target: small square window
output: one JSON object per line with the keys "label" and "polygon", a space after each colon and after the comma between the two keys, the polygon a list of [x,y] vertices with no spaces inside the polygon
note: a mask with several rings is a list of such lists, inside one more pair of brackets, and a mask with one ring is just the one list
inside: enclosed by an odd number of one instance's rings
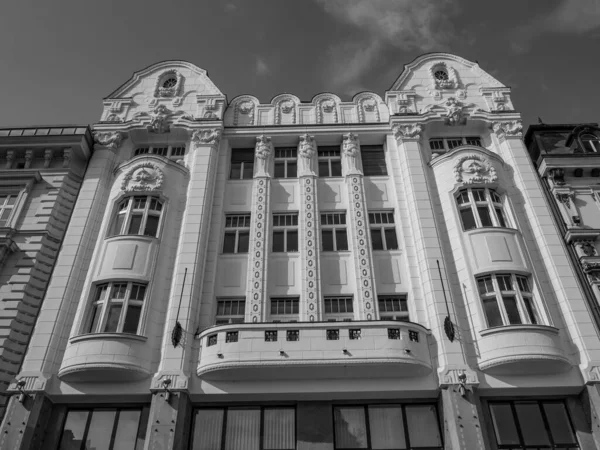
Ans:
{"label": "small square window", "polygon": [[217,344],[217,334],[213,334],[213,335],[208,336],[207,343],[207,347],[213,346]]}
{"label": "small square window", "polygon": [[286,340],[289,341],[299,341],[299,330],[287,330],[286,335]]}
{"label": "small square window", "polygon": [[361,339],[361,329],[350,329],[349,332],[349,336],[350,340],[357,340]]}
{"label": "small square window", "polygon": [[238,331],[231,331],[226,333],[226,343],[229,343],[238,342]]}
{"label": "small square window", "polygon": [[276,342],[277,340],[277,330],[266,330],[265,333],[265,341],[268,342]]}
{"label": "small square window", "polygon": [[337,329],[328,329],[330,330],[326,330],[326,336],[327,340],[339,340],[339,330]]}
{"label": "small square window", "polygon": [[409,340],[413,342],[419,342],[419,334],[418,332],[413,330],[409,330]]}
{"label": "small square window", "polygon": [[388,328],[388,339],[395,340],[400,340],[400,329],[396,328]]}

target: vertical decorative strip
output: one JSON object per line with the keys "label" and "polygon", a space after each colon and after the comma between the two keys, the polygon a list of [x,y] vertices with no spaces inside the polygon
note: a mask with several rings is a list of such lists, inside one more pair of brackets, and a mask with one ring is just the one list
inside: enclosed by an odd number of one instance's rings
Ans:
{"label": "vertical decorative strip", "polygon": [[252,192],[252,221],[251,225],[249,255],[250,262],[249,267],[248,286],[247,290],[249,294],[250,304],[249,318],[253,323],[265,321],[266,319],[263,309],[267,303],[267,263],[268,229],[270,209],[271,157],[273,153],[273,149],[270,137],[262,135],[257,137],[255,152],[255,169]]}
{"label": "vertical decorative strip", "polygon": [[302,299],[300,309],[301,321],[321,321],[320,294],[319,233],[318,224],[319,218],[317,197],[317,178],[314,169],[315,163],[316,145],[313,136],[306,134],[300,137],[298,153],[299,157],[298,165],[299,169],[300,198],[300,232],[302,275]]}
{"label": "vertical decorative strip", "polygon": [[347,223],[350,229],[352,251],[357,282],[358,306],[357,310],[359,320],[376,320],[375,306],[376,296],[372,254],[370,240],[368,218],[366,207],[364,184],[360,156],[360,144],[357,136],[352,133],[344,135],[343,146],[343,168],[349,196],[349,209],[347,217]]}

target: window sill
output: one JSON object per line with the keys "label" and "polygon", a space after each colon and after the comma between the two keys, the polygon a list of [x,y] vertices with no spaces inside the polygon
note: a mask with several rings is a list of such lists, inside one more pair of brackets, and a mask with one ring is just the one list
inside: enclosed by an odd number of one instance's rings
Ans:
{"label": "window sill", "polygon": [[555,327],[547,325],[525,324],[521,324],[519,325],[505,325],[486,329],[479,332],[482,337],[488,335],[507,332],[530,331],[546,332],[555,334],[559,334],[559,329]]}
{"label": "window sill", "polygon": [[138,335],[127,333],[86,333],[88,334],[83,334],[73,337],[69,341],[70,343],[74,343],[87,340],[105,340],[109,339],[132,340],[146,342],[148,338],[145,336]]}
{"label": "window sill", "polygon": [[121,235],[116,235],[108,236],[104,239],[106,240],[110,240],[118,238],[125,239],[129,239],[136,238],[134,239],[153,240],[159,240],[159,237],[149,236],[145,235],[129,234],[125,235],[123,234]]}
{"label": "window sill", "polygon": [[514,232],[518,232],[518,229],[509,227],[493,226],[486,226],[488,227],[483,227],[473,228],[468,230],[464,230],[465,233],[474,233],[488,231],[492,230],[493,231],[503,231]]}

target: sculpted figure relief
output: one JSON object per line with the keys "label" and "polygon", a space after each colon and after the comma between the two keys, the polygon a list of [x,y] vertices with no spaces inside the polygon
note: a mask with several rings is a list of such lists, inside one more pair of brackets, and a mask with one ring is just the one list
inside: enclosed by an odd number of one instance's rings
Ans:
{"label": "sculpted figure relief", "polygon": [[273,152],[273,147],[270,136],[261,135],[256,138],[255,157],[256,155],[256,165],[257,169],[256,174],[258,176],[267,176],[269,173],[269,163],[270,157]]}
{"label": "sculpted figure relief", "polygon": [[495,168],[485,159],[477,155],[467,155],[458,159],[454,167],[455,180],[464,184],[483,183],[491,183],[497,181],[497,176]]}
{"label": "sculpted figure relief", "polygon": [[358,138],[356,134],[352,133],[349,133],[343,136],[343,145],[342,147],[343,153],[346,157],[347,171],[346,175],[353,174],[361,174],[361,172],[357,166],[357,158],[360,152]]}
{"label": "sculpted figure relief", "polygon": [[463,104],[455,99],[454,97],[450,97],[446,102],[447,111],[446,116],[445,123],[451,126],[462,125],[466,120],[463,116]]}
{"label": "sculpted figure relief", "polygon": [[315,175],[312,162],[314,156],[316,152],[316,146],[314,136],[305,134],[300,136],[299,151],[300,159],[299,176],[306,175]]}

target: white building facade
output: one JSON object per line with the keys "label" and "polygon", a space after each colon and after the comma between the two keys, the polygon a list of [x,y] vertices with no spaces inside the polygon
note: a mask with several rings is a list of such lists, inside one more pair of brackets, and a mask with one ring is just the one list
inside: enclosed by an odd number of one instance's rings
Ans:
{"label": "white building facade", "polygon": [[384,97],[364,92],[345,103],[333,94],[318,94],[309,104],[285,93],[264,104],[248,94],[228,101],[202,69],[182,61],[161,62],[138,72],[105,100],[101,121],[94,126],[96,143],[69,228],[20,374],[10,388],[13,393],[0,435],[0,448],[67,449],[334,450],[343,449],[513,449],[548,448],[596,449],[600,344],[595,325],[523,142],[520,116],[512,106],[509,89],[474,64],[454,55],[440,53],[421,56],[407,66]]}

